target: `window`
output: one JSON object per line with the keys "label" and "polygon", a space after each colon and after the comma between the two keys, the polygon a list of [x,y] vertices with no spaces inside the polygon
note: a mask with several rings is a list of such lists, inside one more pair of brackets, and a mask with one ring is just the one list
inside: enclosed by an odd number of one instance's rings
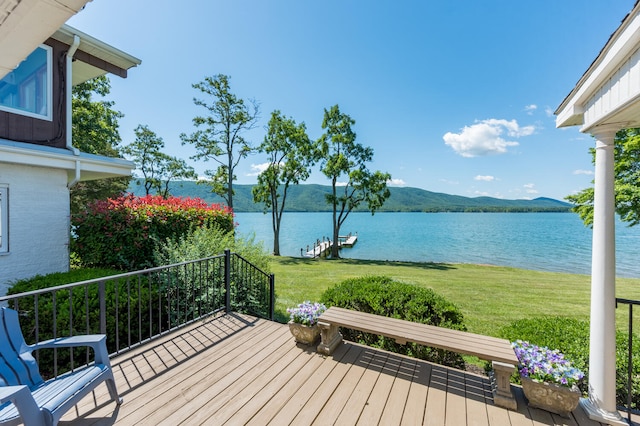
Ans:
{"label": "window", "polygon": [[0,183],[0,254],[8,252],[8,246],[9,244],[8,235],[8,186]]}
{"label": "window", "polygon": [[33,52],[15,69],[0,80],[0,110],[42,119],[52,120],[52,48],[43,44]]}

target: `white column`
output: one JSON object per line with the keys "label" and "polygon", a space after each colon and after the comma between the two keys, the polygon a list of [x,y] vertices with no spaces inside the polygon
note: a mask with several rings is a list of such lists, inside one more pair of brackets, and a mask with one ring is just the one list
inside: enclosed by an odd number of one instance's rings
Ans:
{"label": "white column", "polygon": [[591,419],[604,423],[626,425],[616,408],[616,396],[615,297],[615,244],[614,139],[620,125],[608,125],[595,128],[591,132],[596,139],[594,204],[592,252],[591,305],[590,330],[589,386],[589,398],[582,400],[581,404]]}

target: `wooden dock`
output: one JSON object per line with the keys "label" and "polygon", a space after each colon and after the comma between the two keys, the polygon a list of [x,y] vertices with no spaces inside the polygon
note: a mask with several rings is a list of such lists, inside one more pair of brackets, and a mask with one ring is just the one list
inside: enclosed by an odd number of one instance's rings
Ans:
{"label": "wooden dock", "polygon": [[354,236],[351,232],[346,236],[339,236],[338,238],[340,248],[345,247],[349,248],[354,246],[358,239],[357,232]]}
{"label": "wooden dock", "polygon": [[[313,258],[326,257],[330,253],[332,246],[331,240],[327,237],[323,237],[322,240],[318,239],[312,246],[307,246],[306,250],[301,248],[301,257]],[[353,247],[357,241],[357,233],[355,234],[349,233],[347,236],[338,236],[338,245],[340,249]]]}
{"label": "wooden dock", "polygon": [[[311,248],[308,245],[306,251],[303,255],[303,257],[316,258],[320,257],[324,257],[330,252],[332,244],[330,240],[324,240],[324,237],[322,241],[318,240]],[[300,250],[303,251],[303,249]]]}

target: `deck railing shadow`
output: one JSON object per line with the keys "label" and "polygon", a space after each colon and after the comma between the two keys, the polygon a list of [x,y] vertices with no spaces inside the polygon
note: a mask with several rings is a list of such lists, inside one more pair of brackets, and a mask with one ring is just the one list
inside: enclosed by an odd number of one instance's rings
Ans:
{"label": "deck railing shadow", "polygon": [[[462,397],[484,403],[493,404],[490,378],[454,368],[432,363],[425,360],[417,359],[369,348],[363,348],[361,354],[353,361],[353,365],[378,371],[382,374],[390,375],[398,379],[414,383]],[[349,362],[346,356],[339,354],[335,359],[339,362]],[[352,345],[348,341],[345,345]]]}
{"label": "deck railing shadow", "polygon": [[[139,388],[171,372],[185,363],[198,356],[212,347],[220,344],[249,327],[254,326],[259,320],[255,317],[247,317],[232,313],[220,313],[205,319],[201,320],[182,330],[178,330],[170,335],[136,349],[116,356],[112,358],[113,369],[118,381],[119,394],[127,401],[127,395]],[[83,405],[82,412],[77,412],[78,417],[86,419],[90,417],[92,413],[112,403],[106,396],[101,398],[94,393],[93,401]],[[113,415],[113,420],[117,419],[117,415]]]}

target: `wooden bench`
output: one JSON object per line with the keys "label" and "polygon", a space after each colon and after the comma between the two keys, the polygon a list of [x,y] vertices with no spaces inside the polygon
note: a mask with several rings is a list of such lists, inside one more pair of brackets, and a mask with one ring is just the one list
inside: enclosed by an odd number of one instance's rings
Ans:
{"label": "wooden bench", "polygon": [[412,342],[427,346],[475,356],[481,359],[492,362],[493,372],[493,387],[494,403],[499,406],[514,410],[518,407],[510,385],[510,377],[515,370],[518,360],[508,340],[486,336],[392,318],[335,307],[331,307],[320,316],[318,322],[321,332],[321,342],[317,348],[318,352],[330,356],[343,339],[337,328],[342,327],[385,336],[393,339],[400,344]]}

